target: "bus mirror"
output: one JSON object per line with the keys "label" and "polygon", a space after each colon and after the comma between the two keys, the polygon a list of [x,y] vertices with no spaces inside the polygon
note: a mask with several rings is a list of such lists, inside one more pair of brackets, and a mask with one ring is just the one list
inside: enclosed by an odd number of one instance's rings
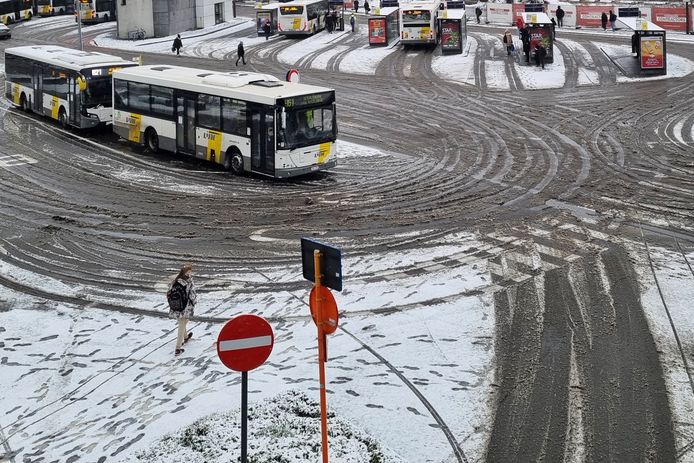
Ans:
{"label": "bus mirror", "polygon": [[250,136],[251,136],[251,128],[249,127],[247,127],[247,135]]}

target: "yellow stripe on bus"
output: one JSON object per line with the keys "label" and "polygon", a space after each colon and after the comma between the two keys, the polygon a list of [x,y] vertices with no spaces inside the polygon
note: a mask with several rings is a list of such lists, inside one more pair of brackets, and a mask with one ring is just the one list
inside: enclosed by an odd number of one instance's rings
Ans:
{"label": "yellow stripe on bus", "polygon": [[19,105],[20,103],[21,94],[21,90],[20,86],[16,84],[12,84],[12,98],[13,102],[15,105]]}
{"label": "yellow stripe on bus", "polygon": [[222,142],[222,133],[217,131],[208,130],[206,135],[207,141],[207,148],[205,160],[211,161],[219,163],[221,160],[221,156],[220,154]]}
{"label": "yellow stripe on bus", "polygon": [[141,131],[141,120],[142,116],[137,114],[131,114],[126,118],[126,122],[129,126],[129,131],[128,140],[136,143],[140,143]]}
{"label": "yellow stripe on bus", "polygon": [[324,164],[330,154],[331,148],[331,142],[327,142],[325,143],[320,144],[319,149],[320,154],[317,160],[317,164]]}
{"label": "yellow stripe on bus", "polygon": [[52,96],[51,103],[51,116],[52,118],[57,120],[59,116],[59,112],[60,104],[59,98],[56,96]]}

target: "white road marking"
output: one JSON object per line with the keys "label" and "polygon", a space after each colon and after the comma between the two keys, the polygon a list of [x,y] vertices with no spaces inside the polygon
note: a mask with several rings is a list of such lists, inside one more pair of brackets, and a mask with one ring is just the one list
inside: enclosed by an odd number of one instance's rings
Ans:
{"label": "white road marking", "polygon": [[21,165],[38,163],[38,160],[22,155],[18,154],[12,155],[0,155],[0,167],[13,167]]}
{"label": "white road marking", "polygon": [[219,350],[222,352],[238,350],[258,347],[271,346],[272,344],[272,336],[261,336],[259,337],[245,338],[241,339],[220,341],[219,346]]}

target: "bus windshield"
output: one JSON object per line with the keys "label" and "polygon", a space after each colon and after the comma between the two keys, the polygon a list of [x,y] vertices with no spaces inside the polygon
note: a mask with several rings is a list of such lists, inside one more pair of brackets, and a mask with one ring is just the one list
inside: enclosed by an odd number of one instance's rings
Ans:
{"label": "bus windshield", "polygon": [[302,6],[282,6],[278,9],[280,9],[280,13],[283,15],[299,15],[303,14],[303,11],[304,7]]}
{"label": "bus windshield", "polygon": [[326,141],[330,141],[334,140],[336,135],[334,123],[334,111],[332,105],[317,107],[292,110],[287,111],[284,126],[280,132],[284,136],[280,138],[280,145],[284,141],[285,146],[291,149],[306,146],[318,144]]}
{"label": "bus windshield", "polygon": [[111,90],[111,86],[112,80],[110,76],[94,77],[86,77],[86,89],[84,95],[85,95],[83,103],[87,106],[90,107],[101,105],[109,107],[111,104],[112,95]]}
{"label": "bus windshield", "polygon": [[403,13],[403,22],[429,22],[431,18],[431,13],[426,10],[404,10]]}
{"label": "bus windshield", "polygon": [[37,0],[37,5],[40,6],[44,6],[51,5],[51,0]]}

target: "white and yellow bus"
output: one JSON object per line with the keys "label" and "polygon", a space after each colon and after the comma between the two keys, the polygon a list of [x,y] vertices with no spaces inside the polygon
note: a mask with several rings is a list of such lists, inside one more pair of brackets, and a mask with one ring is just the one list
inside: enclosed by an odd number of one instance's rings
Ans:
{"label": "white and yellow bus", "polygon": [[74,2],[70,0],[37,0],[37,14],[40,16],[47,16],[69,14],[74,13]]}
{"label": "white and yellow bus", "polygon": [[0,22],[6,25],[19,21],[32,19],[32,9],[33,5],[32,0],[0,0]]}
{"label": "white and yellow bus", "polygon": [[330,168],[336,165],[335,141],[337,136],[335,92],[328,88],[280,81],[269,75],[246,72],[219,72],[168,65],[154,65],[122,69],[114,73],[113,87],[114,111],[113,130],[121,137],[145,146],[153,153],[161,149],[184,154],[219,164],[236,174],[250,172],[277,178],[286,178]]}
{"label": "white and yellow bus", "polygon": [[285,3],[279,5],[278,33],[284,35],[312,35],[324,29],[329,8],[328,0],[297,0]]}
{"label": "white and yellow bus", "polygon": [[77,4],[80,9],[79,13],[81,16],[83,23],[91,23],[104,22],[116,19],[116,7],[115,0],[79,0]]}
{"label": "white and yellow bus", "polygon": [[94,52],[80,51],[52,45],[38,45],[9,48],[5,50],[5,95],[14,106],[48,116],[58,121],[63,127],[72,126],[79,128],[87,128],[112,122],[112,85],[111,74],[117,69],[137,65],[119,57]]}
{"label": "white and yellow bus", "polygon": [[437,19],[439,11],[440,1],[433,1],[429,2],[423,2],[403,4],[400,5],[400,17],[401,41],[404,46],[415,44],[435,45],[439,42],[438,25]]}

